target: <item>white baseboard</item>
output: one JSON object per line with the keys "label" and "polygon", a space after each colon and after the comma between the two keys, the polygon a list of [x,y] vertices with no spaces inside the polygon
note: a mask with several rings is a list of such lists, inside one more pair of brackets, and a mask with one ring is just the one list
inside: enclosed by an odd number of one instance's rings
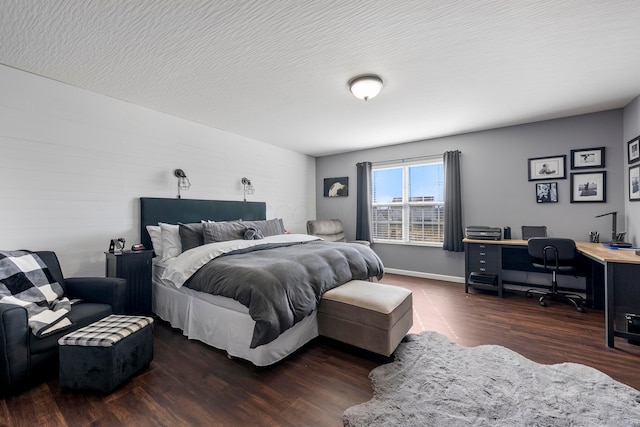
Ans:
{"label": "white baseboard", "polygon": [[460,283],[465,283],[464,277],[451,276],[420,272],[399,269],[389,268],[385,268],[385,272],[387,272],[391,274],[395,274],[407,276],[424,278],[451,282]]}

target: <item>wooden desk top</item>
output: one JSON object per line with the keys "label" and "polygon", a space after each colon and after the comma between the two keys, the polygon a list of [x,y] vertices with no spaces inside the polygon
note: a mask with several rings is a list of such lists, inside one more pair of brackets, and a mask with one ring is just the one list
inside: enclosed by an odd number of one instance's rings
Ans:
{"label": "wooden desk top", "polygon": [[[634,250],[612,249],[605,247],[602,243],[580,242],[576,242],[576,246],[579,252],[597,261],[603,262],[640,264],[640,256],[636,255]],[[527,246],[527,240],[489,240],[469,239],[465,238],[462,242],[469,243],[474,243],[495,244],[513,246]]]}

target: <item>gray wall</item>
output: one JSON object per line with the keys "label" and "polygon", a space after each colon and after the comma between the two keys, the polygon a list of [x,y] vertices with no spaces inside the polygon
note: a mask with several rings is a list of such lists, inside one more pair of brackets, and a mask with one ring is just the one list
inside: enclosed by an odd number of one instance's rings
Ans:
{"label": "gray wall", "polygon": [[[549,235],[567,237],[583,241],[588,240],[589,231],[600,231],[601,235],[609,236],[611,228],[611,217],[595,218],[596,215],[612,211],[619,211],[618,230],[623,230],[626,193],[623,161],[626,154],[621,143],[623,139],[623,110],[619,109],[591,114],[416,142],[381,148],[316,158],[316,218],[338,218],[344,221],[347,238],[355,238],[356,189],[355,163],[363,161],[379,161],[440,154],[448,150],[461,150],[463,205],[463,225],[485,225],[512,228],[512,238],[521,238],[521,225],[547,225]],[[379,254],[387,268],[437,275],[464,277],[464,256],[460,253],[449,253],[439,248],[383,244],[376,244],[372,247]],[[598,147],[606,147],[606,203],[570,203],[570,150]],[[558,182],[559,203],[536,204],[534,182],[528,182],[527,158],[567,155],[566,179],[554,180]],[[322,192],[323,178],[348,176],[350,180],[350,195],[345,198],[324,198]]]}
{"label": "gray wall", "polygon": [[[629,189],[628,172],[629,168],[627,162],[627,142],[640,135],[640,97],[638,97],[624,108],[624,121],[623,140],[622,145],[624,161],[625,191],[625,204],[627,231],[627,240],[636,246],[640,245],[640,202],[630,202],[628,199]],[[634,166],[639,164],[635,162]]]}

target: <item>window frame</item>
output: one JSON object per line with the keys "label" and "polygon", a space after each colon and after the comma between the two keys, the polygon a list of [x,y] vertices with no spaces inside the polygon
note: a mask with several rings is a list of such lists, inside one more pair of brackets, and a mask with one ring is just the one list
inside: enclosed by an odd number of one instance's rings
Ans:
{"label": "window frame", "polygon": [[[422,166],[441,165],[444,170],[444,163],[441,156],[434,156],[415,159],[409,161],[405,160],[384,162],[377,163],[372,166],[371,207],[373,216],[372,229],[372,241],[375,243],[419,246],[442,247],[444,243],[444,201],[410,201],[409,195],[410,189],[409,171],[411,167]],[[428,207],[430,206],[438,207],[439,212],[436,216],[436,221],[438,225],[438,235],[441,239],[437,241],[411,240],[411,208],[416,207]],[[402,201],[379,203],[374,202],[374,198],[375,187],[373,174],[378,170],[402,169]],[[375,216],[376,209],[383,206],[398,207],[402,209],[401,217],[402,223],[402,240],[382,239],[376,237],[376,232],[374,231],[381,222],[375,220]],[[440,178],[442,181],[442,190],[444,190],[444,171],[443,169]]]}

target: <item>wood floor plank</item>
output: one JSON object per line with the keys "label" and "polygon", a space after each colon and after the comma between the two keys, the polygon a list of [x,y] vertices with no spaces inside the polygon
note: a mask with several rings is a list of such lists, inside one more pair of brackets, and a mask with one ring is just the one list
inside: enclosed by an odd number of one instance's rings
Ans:
{"label": "wood floor plank", "polygon": [[[226,354],[199,342],[186,339],[181,332],[157,320],[154,335],[154,360],[148,368],[110,395],[61,390],[56,377],[15,396],[0,400],[0,427],[45,425],[58,426],[224,426],[247,425],[272,426],[340,426],[343,410],[373,397],[368,372],[389,359],[321,337],[278,364],[268,367],[258,368],[245,361],[227,358]],[[605,346],[603,312],[591,309],[581,314],[567,305],[553,304],[546,308],[540,307],[536,300],[509,294],[499,299],[495,294],[472,291],[466,295],[462,284],[388,274],[382,282],[405,287],[413,291],[414,323],[411,334],[429,330],[440,332],[461,345],[471,346],[494,344],[505,346],[539,363],[575,362],[591,366],[630,386],[640,389],[640,375],[636,371],[640,360],[640,347],[616,337],[616,348],[611,349]]]}

